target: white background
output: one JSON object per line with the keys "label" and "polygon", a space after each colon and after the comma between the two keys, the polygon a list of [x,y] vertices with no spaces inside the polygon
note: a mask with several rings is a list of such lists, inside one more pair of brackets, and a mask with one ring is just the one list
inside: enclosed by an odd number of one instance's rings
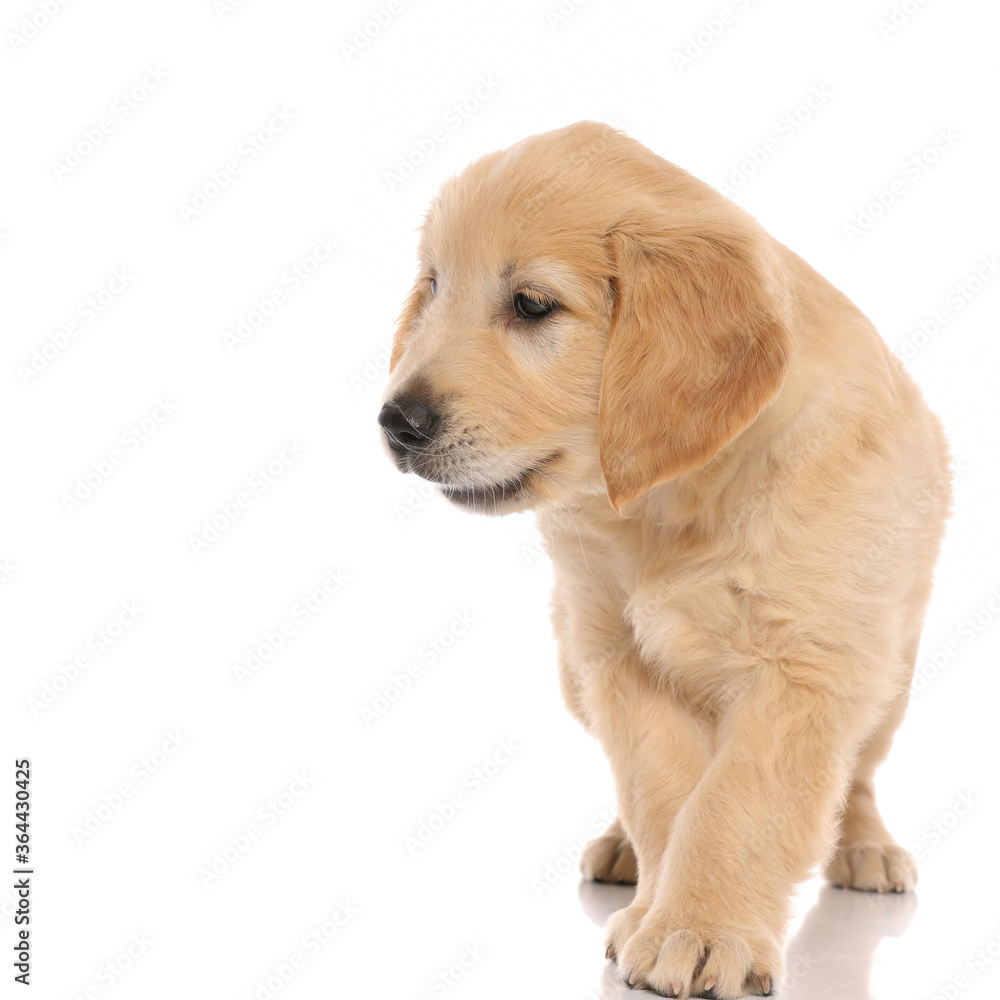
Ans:
{"label": "white background", "polygon": [[[13,869],[13,759],[32,758],[33,994],[45,998],[271,997],[619,997],[625,990],[603,958],[602,923],[629,890],[579,885],[570,860],[614,800],[604,756],[561,707],[547,613],[549,570],[529,514],[495,521],[462,514],[390,466],[375,428],[393,323],[414,272],[415,229],[438,184],[480,154],[585,117],[610,121],[731,196],[851,297],[874,320],[944,420],[961,474],[918,667],[922,685],[879,781],[884,811],[900,842],[922,854],[916,896],[883,898],[805,886],[792,930],[787,997],[976,998],[997,995],[1000,938],[995,848],[1000,577],[996,523],[997,279],[959,291],[1000,248],[996,188],[997,9],[987,2],[860,2],[655,3],[591,1],[484,4],[431,0],[387,4],[187,0],[168,4],[51,3],[5,3],[0,26],[2,117],[0,456],[0,619],[4,629],[0,870]],[[13,890],[0,887],[4,996],[12,977]],[[374,720],[362,716],[412,663],[422,674]],[[425,845],[407,844],[456,792],[462,804]],[[286,622],[281,648],[241,679],[239,665]],[[286,295],[264,323],[252,310],[276,288]],[[198,552],[192,543],[215,516],[224,528]],[[224,338],[252,318],[249,338],[232,350]],[[243,491],[251,500],[233,519],[220,512]],[[310,276],[295,289],[282,280],[294,267]],[[97,484],[76,503],[77,479]],[[465,954],[461,980],[446,971]]]}

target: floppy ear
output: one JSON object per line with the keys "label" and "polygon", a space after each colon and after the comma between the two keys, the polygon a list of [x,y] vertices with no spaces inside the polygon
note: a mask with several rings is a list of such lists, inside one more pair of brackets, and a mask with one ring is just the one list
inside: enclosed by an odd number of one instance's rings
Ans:
{"label": "floppy ear", "polygon": [[405,349],[407,339],[411,331],[412,325],[423,305],[427,282],[425,278],[419,278],[406,298],[403,308],[397,320],[392,346],[389,369],[390,373],[394,369]]}
{"label": "floppy ear", "polygon": [[672,228],[652,222],[639,225],[623,223],[608,236],[614,265],[614,302],[604,366],[599,415],[600,454],[610,501],[617,511],[657,485],[703,465],[751,424],[780,388],[791,347],[791,337],[763,275],[761,256],[752,233],[745,231],[714,231],[703,224]]}

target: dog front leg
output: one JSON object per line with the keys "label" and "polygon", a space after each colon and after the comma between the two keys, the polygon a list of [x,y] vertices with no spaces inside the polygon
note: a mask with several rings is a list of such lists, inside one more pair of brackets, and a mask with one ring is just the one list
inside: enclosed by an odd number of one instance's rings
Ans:
{"label": "dog front leg", "polygon": [[[642,903],[648,907],[637,922],[615,915],[609,924],[609,945],[627,982],[648,986],[667,996],[692,996],[709,992],[720,1000],[771,993],[782,973],[782,943],[794,883],[805,878],[831,845],[837,810],[846,789],[857,746],[870,724],[869,713],[823,692],[822,685],[809,686],[790,679],[777,667],[762,668],[754,683],[720,722],[717,751],[674,819],[672,834],[663,847],[651,900],[647,885]],[[655,787],[657,770],[648,757],[640,762],[646,787]],[[609,742],[613,753],[630,752],[627,736]]]}
{"label": "dog front leg", "polygon": [[610,761],[616,787],[621,831],[634,851],[637,870],[637,891],[632,905],[614,916],[618,924],[635,927],[652,904],[664,853],[675,819],[710,760],[710,741],[706,730],[653,679],[633,648],[609,658],[591,674],[580,690],[587,708],[591,731],[599,738]]}

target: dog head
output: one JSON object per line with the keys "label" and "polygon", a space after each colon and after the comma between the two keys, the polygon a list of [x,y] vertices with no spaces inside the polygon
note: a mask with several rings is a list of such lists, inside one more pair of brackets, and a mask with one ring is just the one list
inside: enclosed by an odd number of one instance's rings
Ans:
{"label": "dog head", "polygon": [[618,511],[656,486],[705,465],[749,426],[780,390],[791,348],[786,299],[779,282],[774,244],[751,219],[715,191],[609,126],[584,122],[527,139],[504,151],[485,156],[445,184],[423,223],[419,251],[420,273],[402,311],[393,345],[388,386],[379,418],[387,449],[400,469],[434,481],[455,504],[493,514],[568,502],[583,493],[603,493]]}

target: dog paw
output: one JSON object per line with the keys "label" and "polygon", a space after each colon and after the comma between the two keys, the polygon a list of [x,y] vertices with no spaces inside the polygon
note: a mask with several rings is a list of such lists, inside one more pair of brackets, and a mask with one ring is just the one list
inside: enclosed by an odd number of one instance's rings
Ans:
{"label": "dog paw", "polygon": [[599,882],[633,884],[637,882],[637,862],[632,846],[618,825],[614,824],[606,833],[592,841],[584,848],[580,864],[581,873],[585,879]]}
{"label": "dog paw", "polygon": [[825,872],[825,877],[831,884],[855,889],[882,892],[902,892],[914,890],[917,880],[917,871],[914,859],[909,852],[892,842],[884,843],[857,843],[849,845],[841,845]]}
{"label": "dog paw", "polygon": [[617,911],[609,918],[606,931],[606,957],[616,961],[620,952],[628,941],[634,934],[639,924],[647,912],[648,907],[632,905]]}
{"label": "dog paw", "polygon": [[630,986],[650,989],[663,996],[675,998],[706,997],[716,1000],[737,1000],[742,997],[771,995],[781,971],[781,954],[778,942],[762,935],[752,943],[749,938],[710,928],[664,928],[651,913],[635,919],[636,914],[629,914],[614,928],[616,936],[623,934],[631,924],[634,929],[624,942],[615,945],[614,952],[621,975]]}

